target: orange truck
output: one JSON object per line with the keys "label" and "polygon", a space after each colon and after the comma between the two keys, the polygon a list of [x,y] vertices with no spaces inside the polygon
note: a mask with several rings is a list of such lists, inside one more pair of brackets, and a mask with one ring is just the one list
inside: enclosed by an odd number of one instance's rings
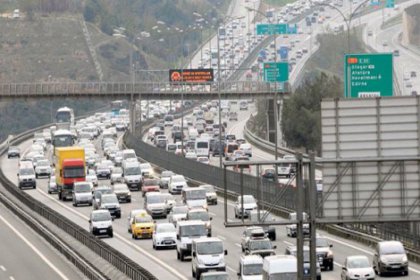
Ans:
{"label": "orange truck", "polygon": [[85,153],[84,148],[80,147],[58,147],[54,149],[55,170],[56,180],[59,200],[63,200],[72,199],[73,188],[74,182],[86,181],[85,162]]}

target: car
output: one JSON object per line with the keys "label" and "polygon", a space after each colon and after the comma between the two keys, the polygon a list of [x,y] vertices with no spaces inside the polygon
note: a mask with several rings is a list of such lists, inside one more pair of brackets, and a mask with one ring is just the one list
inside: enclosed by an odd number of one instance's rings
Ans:
{"label": "car", "polygon": [[144,197],[146,193],[151,192],[160,192],[159,181],[158,179],[144,179],[143,182],[143,184],[141,188],[142,192],[142,196]]}
{"label": "car", "polygon": [[347,256],[342,267],[341,276],[341,280],[357,279],[361,279],[359,276],[363,275],[364,279],[369,280],[375,280],[375,272],[367,256],[361,255],[356,255],[354,256]]}
{"label": "car", "polygon": [[113,167],[111,170],[111,176],[110,181],[111,179],[111,184],[118,183],[122,183],[124,181],[123,176],[123,169],[120,167]]}
{"label": "car", "polygon": [[9,146],[8,151],[8,156],[9,160],[11,158],[20,158],[20,148],[16,146]]}
{"label": "car", "polygon": [[216,190],[215,192],[215,188],[213,185],[209,185],[205,184],[206,185],[201,185],[199,186],[206,190],[206,194],[207,204],[211,204],[216,205],[218,204],[217,195]]}
{"label": "car", "polygon": [[162,173],[160,175],[159,187],[162,189],[166,189],[168,188],[168,184],[171,179],[172,176],[175,175],[172,171],[168,170],[164,170],[166,171],[162,171]]}
{"label": "car", "polygon": [[201,274],[199,280],[228,280],[230,279],[228,274],[227,272],[217,271],[218,272],[215,271],[211,272],[206,272]]}
{"label": "car", "polygon": [[117,197],[115,193],[111,193],[107,194],[102,194],[98,206],[99,209],[104,209],[108,210],[111,214],[111,216],[115,216],[117,218],[121,218],[121,208]]}
{"label": "car", "polygon": [[153,169],[150,163],[141,163],[140,166],[141,171],[142,175],[143,176],[145,177],[149,177],[153,175]]}
{"label": "car", "polygon": [[35,168],[35,172],[36,178],[43,177],[50,177],[52,171],[49,160],[44,159],[36,161],[38,162]]}
{"label": "car", "polygon": [[276,254],[274,250],[278,247],[276,245],[272,245],[272,242],[267,238],[254,239],[250,239],[246,242],[244,254],[247,255],[259,255],[263,258],[267,256],[271,256]]}
{"label": "car", "polygon": [[268,224],[263,226],[263,229],[266,235],[270,240],[275,241],[276,239],[276,229],[275,227],[270,225],[270,223],[274,222],[277,220],[271,214],[271,213],[266,210],[259,210],[261,211],[256,210],[252,210],[249,216],[251,223],[266,224],[264,223]]}
{"label": "car", "polygon": [[176,248],[176,229],[173,223],[159,223],[155,225],[155,229],[152,236],[152,243],[153,248],[157,250],[161,248]]}
{"label": "car", "polygon": [[185,158],[193,160],[197,160],[197,155],[196,153],[192,151],[189,151],[185,153]]}
{"label": "car", "polygon": [[172,223],[176,226],[178,221],[181,221],[186,219],[187,214],[188,210],[189,210],[187,206],[182,204],[183,205],[174,205],[171,211],[168,216],[168,221]]}
{"label": "car", "polygon": [[86,178],[85,178],[87,182],[91,182],[93,185],[94,186],[98,186],[98,181],[97,176],[95,171],[91,169],[89,169],[86,174]]}
{"label": "car", "polygon": [[108,210],[95,210],[91,212],[89,220],[89,229],[91,234],[96,235],[107,235],[112,238],[113,236],[112,218]]}
{"label": "car", "polygon": [[385,40],[382,44],[383,47],[387,47],[388,46],[388,42],[386,41]]}
{"label": "car", "polygon": [[98,179],[110,179],[111,177],[111,169],[108,165],[102,164],[100,164],[96,169],[96,174]]}
{"label": "car", "polygon": [[134,217],[131,224],[131,229],[132,237],[133,239],[144,238],[152,238],[153,233],[155,225],[153,218],[149,215],[145,213],[141,213],[134,216]]}
{"label": "car", "polygon": [[118,199],[119,202],[123,202],[122,201],[129,203],[131,202],[131,193],[128,187],[125,183],[121,183],[117,184],[114,184],[113,187],[113,191],[116,195]]}
{"label": "car", "polygon": [[194,208],[187,211],[186,220],[199,220],[204,221],[207,232],[207,236],[210,237],[212,236],[212,228],[211,224],[212,218],[209,214],[207,210],[202,208]]}
{"label": "car", "polygon": [[[288,224],[290,225],[286,225],[286,232],[287,236],[292,237],[297,237],[297,229],[296,224]],[[303,235],[309,235],[310,233],[310,228],[308,223],[304,223],[303,226]],[[297,213],[295,212],[291,212],[293,213],[289,213],[289,220],[297,220]],[[306,213],[303,213],[303,220],[306,221],[307,221],[307,217],[308,217]]]}
{"label": "car", "polygon": [[183,175],[172,175],[168,184],[168,192],[172,194],[180,194],[182,191],[182,189],[188,187],[186,180]]}
{"label": "car", "polygon": [[406,252],[401,242],[397,241],[382,241],[377,243],[374,254],[373,259],[373,266],[375,273],[379,275],[391,274],[398,274],[407,275],[409,274],[408,261]]}
{"label": "car", "polygon": [[[244,195],[243,197],[239,195],[235,203],[234,210],[235,214],[235,218],[239,218],[248,217],[250,213],[252,210],[256,210],[258,207],[255,198],[251,195]],[[242,205],[243,203],[243,207],[242,209]]]}
{"label": "car", "polygon": [[372,36],[373,34],[372,30],[368,30],[368,34],[367,32],[368,36]]}
{"label": "car", "polygon": [[127,218],[128,232],[129,233],[131,233],[132,228],[131,227],[134,217],[138,214],[144,213],[147,214],[146,210],[144,209],[135,209],[131,210]]}
{"label": "car", "polygon": [[97,186],[93,191],[93,207],[95,210],[99,209],[99,206],[102,194],[111,194],[113,193],[112,189],[108,186]]}
{"label": "car", "polygon": [[272,182],[275,182],[276,178],[275,173],[275,168],[264,168],[261,174],[261,176],[264,180]]}
{"label": "car", "polygon": [[199,162],[203,164],[208,164],[206,165],[210,164],[210,161],[208,157],[197,157],[197,162]]}
{"label": "car", "polygon": [[397,57],[398,56],[400,56],[400,53],[398,49],[397,49],[393,51],[393,55]]}
{"label": "car", "polygon": [[[304,260],[303,267],[304,265],[303,274],[305,278],[306,278],[310,276],[310,269],[311,271],[310,262],[310,257],[309,246],[303,246],[303,262]],[[286,255],[292,255],[296,257],[297,257],[297,246],[292,245],[286,247],[285,252]],[[321,280],[321,270],[319,262],[316,262],[316,280]]]}
{"label": "car", "polygon": [[84,181],[86,182],[75,182],[74,184],[72,196],[73,206],[77,207],[81,204],[86,204],[92,207],[93,201],[92,191],[93,187],[92,183],[88,182]]}
{"label": "car", "polygon": [[56,178],[53,174],[53,176],[50,176],[48,183],[48,194],[57,193],[58,193],[58,190],[56,182]]}
{"label": "car", "polygon": [[166,195],[163,194],[159,192],[149,192],[145,194],[144,205],[144,209],[146,209],[147,213],[153,217],[153,218],[158,217],[162,217],[166,218],[167,216],[167,207],[165,203]]}
{"label": "car", "polygon": [[242,252],[245,252],[245,248],[246,249],[248,244],[247,243],[249,239],[261,239],[266,237],[266,233],[264,231],[262,227],[258,226],[249,226],[251,227],[247,227],[243,232],[241,238],[241,246]]}
{"label": "car", "polygon": [[321,270],[327,270],[332,271],[334,268],[334,255],[331,249],[333,245],[329,243],[328,239],[322,236],[317,236],[316,239],[316,253],[318,261],[320,264]]}

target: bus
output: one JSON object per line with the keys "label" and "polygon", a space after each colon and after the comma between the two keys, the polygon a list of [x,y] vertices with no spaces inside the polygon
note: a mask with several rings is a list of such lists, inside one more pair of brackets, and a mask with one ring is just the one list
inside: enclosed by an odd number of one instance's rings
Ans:
{"label": "bus", "polygon": [[112,116],[116,116],[120,115],[120,110],[123,109],[127,109],[127,101],[125,100],[116,100],[111,102],[111,106]]}
{"label": "bus", "polygon": [[58,129],[53,133],[52,140],[52,146],[53,144],[54,148],[61,147],[66,147],[73,146],[76,137],[75,136],[71,131],[63,129]]}
{"label": "bus", "polygon": [[211,52],[211,66],[213,67],[217,67],[218,63],[218,53],[217,49],[213,49],[212,47]]}
{"label": "bus", "polygon": [[220,27],[219,30],[219,39],[221,40],[225,40],[226,36],[226,29],[224,27]]}
{"label": "bus", "polygon": [[63,108],[59,108],[56,113],[55,118],[57,126],[57,129],[65,129],[70,130],[71,127],[75,125],[75,119],[73,109],[72,109],[68,107],[61,107]]}

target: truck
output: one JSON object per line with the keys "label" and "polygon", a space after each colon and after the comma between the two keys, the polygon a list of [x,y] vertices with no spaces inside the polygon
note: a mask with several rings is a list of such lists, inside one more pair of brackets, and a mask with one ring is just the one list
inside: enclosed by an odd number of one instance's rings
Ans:
{"label": "truck", "polygon": [[54,149],[54,157],[55,171],[56,183],[58,191],[58,199],[64,201],[68,199],[72,200],[73,187],[75,182],[80,182],[86,180],[85,166],[85,153],[84,148],[80,147],[58,147]]}

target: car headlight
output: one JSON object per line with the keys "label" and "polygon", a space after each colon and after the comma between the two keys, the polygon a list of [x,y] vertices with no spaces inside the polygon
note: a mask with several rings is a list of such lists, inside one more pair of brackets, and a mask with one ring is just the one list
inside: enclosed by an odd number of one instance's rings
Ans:
{"label": "car headlight", "polygon": [[402,258],[402,262],[405,263],[409,262],[408,261],[407,257],[405,254]]}
{"label": "car headlight", "polygon": [[386,258],[382,257],[380,258],[380,262],[381,262],[385,264],[387,263],[387,262]]}
{"label": "car headlight", "polygon": [[185,243],[181,243],[181,248],[185,249],[186,247],[187,249],[187,244]]}
{"label": "car headlight", "polygon": [[224,258],[221,258],[219,264],[220,266],[224,266],[225,264],[225,262]]}

